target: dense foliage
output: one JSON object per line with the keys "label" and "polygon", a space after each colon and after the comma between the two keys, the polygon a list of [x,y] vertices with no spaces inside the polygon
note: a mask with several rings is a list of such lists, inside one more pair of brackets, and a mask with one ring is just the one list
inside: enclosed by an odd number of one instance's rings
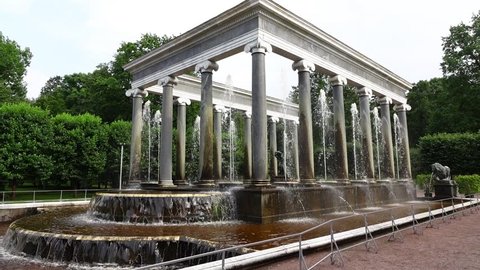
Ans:
{"label": "dense foliage", "polygon": [[[120,143],[129,143],[130,133],[130,123],[122,121],[117,121],[110,124],[103,123],[99,117],[88,114],[74,116],[66,113],[51,117],[49,112],[25,103],[5,104],[0,106],[0,147],[0,181],[6,181],[13,190],[18,186],[27,183],[36,187],[47,187],[51,186],[60,187],[84,188],[102,184],[109,185],[118,181],[120,151]],[[128,164],[128,157],[125,153],[125,164]]]}
{"label": "dense foliage", "polygon": [[428,81],[421,81],[415,84],[408,97],[412,108],[408,118],[410,141],[412,145],[416,144],[421,136],[441,132],[451,133],[466,132],[478,132],[480,128],[480,97],[480,13],[473,16],[470,26],[463,23],[450,27],[450,35],[443,38],[443,61],[441,65],[444,77],[440,78],[435,78]]}
{"label": "dense foliage", "polygon": [[480,175],[476,174],[472,174],[474,175],[459,175],[455,177],[455,181],[458,185],[459,193],[467,195],[470,195],[475,194],[480,192]]}
{"label": "dense foliage", "polygon": [[[166,43],[174,37],[162,36],[162,37],[152,34],[143,34],[141,39],[135,42],[125,42],[120,45],[114,57],[114,60],[106,64],[99,64],[93,72],[89,73],[81,73],[69,74],[62,77],[56,76],[49,79],[41,91],[40,97],[36,100],[35,104],[43,108],[47,109],[53,114],[67,113],[74,114],[90,113],[99,116],[103,121],[110,122],[117,120],[127,120],[131,118],[131,102],[125,95],[125,91],[131,88],[130,83],[131,75],[123,69],[123,66],[129,62]],[[159,99],[153,95],[148,99]],[[152,102],[155,104],[159,102]]]}
{"label": "dense foliage", "polygon": [[427,173],[431,171],[430,165],[438,161],[442,165],[451,167],[451,173],[452,175],[480,173],[480,167],[477,165],[480,164],[480,133],[469,133],[453,134],[441,133],[443,134],[428,135],[421,138],[419,144],[420,149],[421,171]]}
{"label": "dense foliage", "polygon": [[6,102],[16,102],[25,100],[27,91],[25,83],[23,81],[28,65],[29,67],[32,55],[31,51],[27,48],[22,49],[16,42],[7,38],[0,31],[0,104]]}

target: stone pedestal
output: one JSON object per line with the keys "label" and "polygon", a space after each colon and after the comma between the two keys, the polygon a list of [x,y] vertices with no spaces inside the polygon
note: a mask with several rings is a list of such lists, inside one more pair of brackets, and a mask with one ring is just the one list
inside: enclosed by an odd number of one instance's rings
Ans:
{"label": "stone pedestal", "polygon": [[451,181],[447,181],[449,182],[441,183],[435,183],[434,186],[434,191],[435,195],[434,199],[437,200],[441,199],[452,198],[457,196],[458,185],[455,182]]}

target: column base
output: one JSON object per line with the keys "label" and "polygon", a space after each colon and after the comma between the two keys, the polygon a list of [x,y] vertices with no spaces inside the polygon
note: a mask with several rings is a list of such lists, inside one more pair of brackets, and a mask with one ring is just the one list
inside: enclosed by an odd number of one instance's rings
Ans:
{"label": "column base", "polygon": [[337,179],[334,181],[336,181],[338,185],[346,185],[351,184],[350,180],[348,179]]}
{"label": "column base", "polygon": [[201,187],[215,187],[215,180],[199,180],[196,184],[196,186]]}
{"label": "column base", "polygon": [[387,178],[383,179],[377,179],[376,182],[380,184],[389,184],[393,183],[395,179],[391,178]]}
{"label": "column base", "polygon": [[173,183],[175,186],[187,186],[190,184],[185,180],[174,180]]}
{"label": "column base", "polygon": [[253,179],[248,183],[247,187],[250,188],[259,188],[272,187],[271,183],[269,179],[261,180],[253,180]]}
{"label": "column base", "polygon": [[318,185],[317,181],[315,180],[317,179],[300,179],[300,180],[299,184],[305,186],[313,186]]}
{"label": "column base", "polygon": [[357,180],[352,180],[350,181],[352,185],[353,184],[369,184],[369,181],[366,179],[355,179]]}
{"label": "column base", "polygon": [[171,187],[175,187],[174,183],[173,185],[173,180],[161,180],[158,182],[158,186],[163,188],[164,187],[170,188]]}
{"label": "column base", "polygon": [[403,183],[410,182],[414,181],[410,178],[403,178],[399,179],[396,179],[396,183],[397,182]]}

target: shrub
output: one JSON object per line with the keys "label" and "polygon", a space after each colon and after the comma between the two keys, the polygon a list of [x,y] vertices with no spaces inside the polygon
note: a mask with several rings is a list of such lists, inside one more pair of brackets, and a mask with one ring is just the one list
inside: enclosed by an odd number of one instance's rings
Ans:
{"label": "shrub", "polygon": [[428,186],[430,183],[431,178],[431,174],[418,174],[415,178],[415,184],[418,186],[416,187],[425,188],[426,183]]}
{"label": "shrub", "polygon": [[3,104],[0,108],[0,180],[6,181],[13,189],[25,182],[29,182],[34,186],[45,186],[52,172],[53,166],[53,162],[49,154],[49,150],[52,142],[52,129],[49,123],[49,112],[25,103],[20,103],[16,104]]}
{"label": "shrub", "polygon": [[472,174],[474,175],[460,175],[455,177],[455,181],[457,182],[459,190],[459,193],[467,195],[475,194],[480,192],[480,175],[476,174]]}

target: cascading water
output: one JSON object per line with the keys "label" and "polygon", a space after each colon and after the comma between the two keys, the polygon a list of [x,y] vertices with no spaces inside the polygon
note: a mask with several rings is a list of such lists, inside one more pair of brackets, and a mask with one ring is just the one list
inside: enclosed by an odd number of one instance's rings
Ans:
{"label": "cascading water", "polygon": [[381,121],[377,107],[375,107],[372,112],[373,114],[373,121],[375,137],[376,156],[377,160],[377,167],[378,179],[381,179],[381,161],[380,148],[381,144],[380,140],[381,136]]}
{"label": "cascading water", "polygon": [[363,137],[362,130],[360,126],[360,118],[356,103],[352,103],[350,108],[352,120],[352,133],[353,155],[354,175],[354,179],[359,180],[364,180],[368,177],[366,175],[365,162],[363,150]]}
{"label": "cascading water", "polygon": [[197,115],[195,119],[194,124],[192,137],[192,146],[191,159],[192,163],[190,164],[197,164],[197,166],[193,168],[192,169],[197,172],[199,172],[199,167],[198,167],[200,156],[199,158],[200,140],[200,123],[201,121],[200,116]]}
{"label": "cascading water", "polygon": [[400,162],[399,157],[399,146],[401,142],[400,141],[399,133],[400,131],[400,125],[398,116],[395,112],[393,115],[394,125],[394,133],[395,151],[396,167],[396,171],[397,179],[400,179],[400,173],[399,166]]}
{"label": "cascading water", "polygon": [[160,178],[160,151],[161,129],[161,113],[158,109],[155,113],[153,121],[155,125],[157,132],[157,180],[161,179]]}
{"label": "cascading water", "polygon": [[233,105],[233,81],[231,75],[227,75],[226,84],[227,91],[224,94],[224,101],[226,101],[227,111],[223,115],[223,120],[222,126],[227,130],[228,136],[228,141],[224,146],[228,152],[229,161],[228,172],[228,181],[235,181],[237,178],[235,158],[236,148],[236,141],[237,139],[235,122],[233,116],[234,110],[232,109]]}
{"label": "cascading water", "polygon": [[351,111],[352,123],[352,141],[353,145],[354,171],[354,179],[359,179],[358,176],[358,167],[357,162],[360,158],[357,155],[357,143],[359,143],[360,142],[358,132],[359,134],[359,119],[357,107],[355,103],[352,103],[351,106],[350,113]]}
{"label": "cascading water", "polygon": [[319,126],[321,130],[322,146],[322,152],[319,158],[321,166],[323,173],[323,178],[326,182],[328,175],[327,177],[328,170],[327,161],[329,157],[329,153],[327,151],[328,148],[330,148],[333,142],[330,138],[329,133],[331,133],[332,125],[331,123],[333,114],[330,109],[328,103],[326,95],[325,90],[321,89],[320,92],[319,99],[315,108],[315,123]]}
{"label": "cascading water", "polygon": [[147,133],[148,147],[147,151],[148,155],[148,167],[147,178],[148,182],[150,182],[151,172],[151,144],[152,140],[151,135],[151,121],[152,123],[151,115],[151,111],[150,107],[151,103],[148,99],[144,104],[142,115],[143,116],[143,120],[147,127]]}

